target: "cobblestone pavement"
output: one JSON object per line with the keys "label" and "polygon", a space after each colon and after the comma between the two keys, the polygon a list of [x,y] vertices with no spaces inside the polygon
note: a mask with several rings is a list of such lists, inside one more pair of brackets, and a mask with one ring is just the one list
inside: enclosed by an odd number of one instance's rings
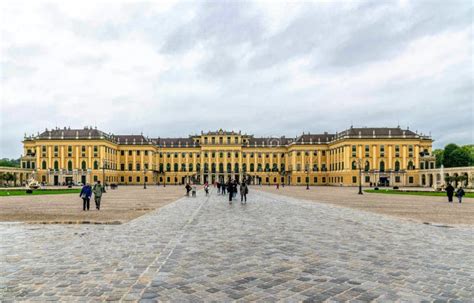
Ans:
{"label": "cobblestone pavement", "polygon": [[184,198],[123,225],[34,225],[9,223],[0,225],[0,291],[2,301],[139,301],[143,302],[166,301],[278,301],[373,301],[431,301],[472,302],[474,295],[474,241],[472,228],[444,228],[403,221],[375,214],[323,204],[305,202],[291,198],[251,190],[248,205],[228,204],[226,198],[212,193],[210,197]]}

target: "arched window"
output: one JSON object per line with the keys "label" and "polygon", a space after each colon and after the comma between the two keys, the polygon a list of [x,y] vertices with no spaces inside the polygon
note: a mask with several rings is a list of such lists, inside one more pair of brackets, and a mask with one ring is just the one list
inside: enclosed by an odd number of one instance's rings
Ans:
{"label": "arched window", "polygon": [[352,161],[352,170],[356,170],[357,168],[357,166],[356,161]]}
{"label": "arched window", "polygon": [[278,165],[279,164],[275,163],[274,162],[272,170],[273,172],[277,172],[278,170]]}
{"label": "arched window", "polygon": [[167,163],[166,167],[166,171],[169,171],[167,172],[171,171],[171,164],[169,163]]}
{"label": "arched window", "polygon": [[212,173],[215,173],[216,171],[216,164],[214,163],[211,164],[211,169]]}
{"label": "arched window", "polygon": [[265,166],[265,171],[268,172],[270,171],[270,167],[269,163],[266,163]]}
{"label": "arched window", "polygon": [[87,166],[86,161],[82,161],[82,162],[81,166],[82,170],[87,170]]}
{"label": "arched window", "polygon": [[313,166],[313,171],[318,171],[318,166],[319,165],[315,164]]}
{"label": "arched window", "polygon": [[399,171],[400,169],[400,163],[401,162],[397,161],[395,163],[395,171]]}
{"label": "arched window", "polygon": [[247,171],[247,167],[246,163],[243,163],[242,167],[242,171],[245,172]]}
{"label": "arched window", "polygon": [[227,165],[227,172],[231,172],[232,168],[231,164],[229,162]]}
{"label": "arched window", "polygon": [[94,161],[94,168],[95,170],[99,169],[98,161]]}
{"label": "arched window", "polygon": [[164,167],[163,163],[160,163],[159,166],[159,171],[160,173],[164,171]]}
{"label": "arched window", "polygon": [[260,172],[262,171],[262,164],[259,163],[257,166],[257,171]]}
{"label": "arched window", "polygon": [[68,171],[72,171],[73,169],[73,165],[72,161],[68,161]]}
{"label": "arched window", "polygon": [[224,164],[223,163],[219,163],[219,172],[222,173],[224,172]]}
{"label": "arched window", "polygon": [[200,172],[201,168],[201,167],[200,163],[197,163],[196,167],[196,171],[199,172]]}
{"label": "arched window", "polygon": [[42,161],[42,169],[45,169],[43,170],[47,169],[47,165],[46,161]]}
{"label": "arched window", "polygon": [[255,169],[254,164],[255,163],[251,163],[250,166],[250,172],[254,172]]}
{"label": "arched window", "polygon": [[383,172],[385,171],[385,165],[384,161],[380,161],[380,171]]}
{"label": "arched window", "polygon": [[58,161],[54,161],[54,170],[59,170],[59,162]]}
{"label": "arched window", "polygon": [[206,174],[209,170],[208,163],[204,163],[204,171]]}
{"label": "arched window", "polygon": [[414,166],[412,161],[409,161],[408,164],[408,169],[410,170],[414,169]]}
{"label": "arched window", "polygon": [[192,172],[193,172],[193,165],[191,162],[189,165],[189,171]]}
{"label": "arched window", "polygon": [[368,160],[367,162],[366,160],[364,169],[366,172],[370,170],[370,164]]}
{"label": "arched window", "polygon": [[177,172],[178,172],[179,168],[178,163],[175,163],[174,166],[174,171]]}
{"label": "arched window", "polygon": [[187,164],[183,163],[181,165],[181,171],[185,172],[186,170],[186,165]]}

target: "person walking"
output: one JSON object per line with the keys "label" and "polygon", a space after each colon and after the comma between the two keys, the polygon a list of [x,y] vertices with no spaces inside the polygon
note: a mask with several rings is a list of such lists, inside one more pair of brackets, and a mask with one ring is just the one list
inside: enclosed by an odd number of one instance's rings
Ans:
{"label": "person walking", "polygon": [[245,181],[240,184],[240,185],[241,204],[246,204],[247,201],[248,187],[247,183]]}
{"label": "person walking", "polygon": [[209,192],[209,187],[208,183],[205,183],[204,188],[206,196],[208,196]]}
{"label": "person walking", "polygon": [[229,204],[232,204],[233,190],[233,185],[230,179],[227,184],[227,190],[229,194]]}
{"label": "person walking", "polygon": [[189,183],[187,183],[185,187],[186,191],[186,196],[188,196],[189,198],[189,194],[191,190],[191,187]]}
{"label": "person walking", "polygon": [[465,192],[461,186],[456,192],[456,196],[457,196],[459,204],[460,203],[462,203],[462,198],[465,194]]}
{"label": "person walking", "polygon": [[85,184],[82,188],[79,196],[83,199],[83,211],[89,211],[90,207],[90,199],[92,195],[92,189],[90,185],[89,184]]}
{"label": "person walking", "polygon": [[221,184],[218,182],[216,182],[217,188],[217,194],[219,195],[220,194]]}
{"label": "person walking", "polygon": [[450,203],[454,202],[453,201],[454,188],[449,182],[445,189],[448,197],[448,202]]}
{"label": "person walking", "polygon": [[196,195],[197,189],[195,184],[193,184],[192,187],[192,197],[196,197]]}
{"label": "person walking", "polygon": [[226,193],[226,184],[224,181],[221,185],[221,191],[222,195],[225,195]]}
{"label": "person walking", "polygon": [[232,193],[233,193],[232,197],[235,198],[236,198],[237,192],[237,182],[236,180],[232,180]]}
{"label": "person walking", "polygon": [[100,206],[102,194],[105,192],[104,187],[102,186],[100,181],[97,181],[92,190],[94,194],[94,198],[97,210],[100,210]]}

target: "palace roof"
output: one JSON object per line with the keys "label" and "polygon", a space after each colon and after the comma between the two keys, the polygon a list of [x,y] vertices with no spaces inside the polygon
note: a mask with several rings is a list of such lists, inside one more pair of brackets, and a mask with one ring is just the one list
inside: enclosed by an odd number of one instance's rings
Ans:
{"label": "palace roof", "polygon": [[357,137],[400,137],[418,138],[422,136],[408,129],[401,129],[400,127],[394,128],[352,128],[352,127],[337,134],[338,138],[342,136]]}
{"label": "palace roof", "polygon": [[64,127],[63,129],[59,128],[52,129],[50,130],[46,129],[45,131],[38,135],[38,139],[101,139],[110,137],[111,136],[97,129],[89,128],[87,127],[83,129],[73,129]]}

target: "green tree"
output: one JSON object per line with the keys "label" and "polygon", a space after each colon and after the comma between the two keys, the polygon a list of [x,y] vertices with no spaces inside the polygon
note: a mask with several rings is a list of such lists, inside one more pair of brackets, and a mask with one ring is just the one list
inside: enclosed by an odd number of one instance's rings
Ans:
{"label": "green tree", "polygon": [[443,154],[443,163],[444,167],[456,167],[456,160],[454,160],[453,153],[458,150],[459,150],[460,147],[457,145],[452,143],[445,146]]}
{"label": "green tree", "polygon": [[469,154],[469,158],[470,158],[468,166],[474,166],[474,145],[465,145],[460,148],[464,150]]}
{"label": "green tree", "polygon": [[448,161],[449,166],[447,164],[446,167],[461,167],[469,166],[470,161],[471,159],[469,153],[465,150],[461,148],[459,148],[455,150],[450,154],[449,163]]}
{"label": "green tree", "polygon": [[437,150],[433,150],[433,155],[435,156],[436,160],[436,167],[440,168],[443,163],[444,151],[443,149],[435,149]]}
{"label": "green tree", "polygon": [[20,159],[13,159],[3,158],[1,159],[0,160],[0,166],[9,167],[20,167]]}

